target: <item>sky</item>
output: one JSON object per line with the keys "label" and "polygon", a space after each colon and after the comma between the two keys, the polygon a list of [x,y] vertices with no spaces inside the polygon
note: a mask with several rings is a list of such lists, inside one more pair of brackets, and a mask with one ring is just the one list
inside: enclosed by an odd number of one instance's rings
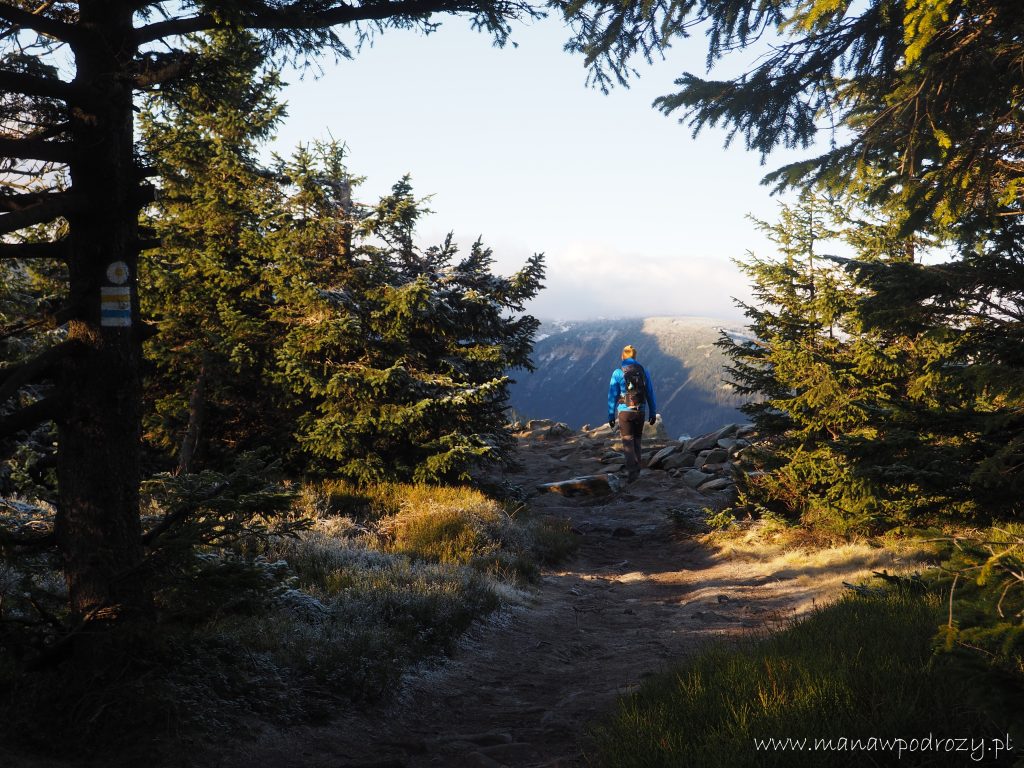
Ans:
{"label": "sky", "polygon": [[514,28],[516,47],[494,48],[486,35],[471,31],[465,21],[450,18],[436,33],[387,32],[351,60],[322,62],[322,75],[285,71],[288,116],[277,137],[275,151],[285,154],[298,143],[333,137],[348,144],[350,172],[368,178],[355,197],[372,203],[408,172],[418,195],[432,195],[420,235],[424,244],[436,243],[450,230],[465,248],[479,236],[494,250],[497,273],[512,274],[533,252],[546,254],[546,288],[526,309],[538,317],[564,320],[662,315],[699,315],[733,321],[742,317],[732,298],[749,299],[749,287],[731,260],[751,250],[763,256],[771,249],[747,214],[774,221],[780,200],[759,183],[766,171],[807,153],[773,154],[765,165],[738,140],[725,150],[723,132],[711,129],[694,139],[689,128],[651,108],[654,98],[673,91],[673,80],[685,71],[704,73],[704,39],[682,40],[652,67],[639,62],[640,77],[606,95],[587,85],[582,58],[562,51],[568,32],[552,20]]}

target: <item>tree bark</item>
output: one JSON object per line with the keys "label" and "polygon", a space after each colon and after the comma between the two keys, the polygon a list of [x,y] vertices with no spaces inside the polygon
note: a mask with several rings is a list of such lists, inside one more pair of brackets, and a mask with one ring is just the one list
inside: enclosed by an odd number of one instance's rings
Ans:
{"label": "tree bark", "polygon": [[149,615],[151,601],[139,573],[143,555],[139,514],[141,393],[140,368],[141,346],[135,331],[139,324],[137,289],[138,241],[138,173],[133,156],[132,82],[126,76],[135,54],[130,4],[108,0],[84,0],[79,4],[81,37],[73,43],[77,69],[74,86],[88,91],[94,110],[69,110],[74,154],[69,166],[73,192],[88,202],[84,210],[68,213],[70,298],[83,309],[68,324],[68,340],[77,343],[82,353],[62,361],[59,384],[68,408],[59,425],[57,469],[60,498],[54,533],[62,556],[72,613],[85,623]]}

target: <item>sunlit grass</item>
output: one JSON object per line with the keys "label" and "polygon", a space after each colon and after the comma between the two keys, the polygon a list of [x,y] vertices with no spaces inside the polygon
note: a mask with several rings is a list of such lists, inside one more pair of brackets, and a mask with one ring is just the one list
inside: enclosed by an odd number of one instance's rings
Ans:
{"label": "sunlit grass", "polygon": [[[757,750],[754,739],[814,739],[923,737],[932,734],[945,737],[1005,737],[1007,726],[969,703],[979,683],[957,669],[953,660],[933,654],[933,643],[942,608],[937,599],[895,595],[880,598],[849,597],[816,611],[778,634],[710,647],[676,670],[651,679],[638,693],[622,701],[616,717],[594,728],[593,764],[605,768],[784,766],[850,766],[898,764],[894,752]],[[899,765],[965,765],[971,760],[965,754],[902,754]]]}

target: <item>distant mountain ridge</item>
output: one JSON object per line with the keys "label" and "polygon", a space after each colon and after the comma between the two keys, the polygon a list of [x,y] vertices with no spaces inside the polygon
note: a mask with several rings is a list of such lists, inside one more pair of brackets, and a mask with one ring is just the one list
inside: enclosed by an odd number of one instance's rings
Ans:
{"label": "distant mountain ridge", "polygon": [[699,317],[654,317],[637,319],[597,320],[572,322],[544,321],[538,331],[533,357],[537,369],[533,374],[515,370],[510,403],[520,418],[548,418],[563,421],[575,429],[585,424],[598,425],[607,418],[607,393],[611,372],[618,366],[623,345],[635,345],[638,361],[651,372],[659,411],[670,436],[697,435],[728,423],[748,421],[736,408],[745,401],[724,381],[726,358],[715,345],[723,330],[735,338],[750,338],[740,324]]}

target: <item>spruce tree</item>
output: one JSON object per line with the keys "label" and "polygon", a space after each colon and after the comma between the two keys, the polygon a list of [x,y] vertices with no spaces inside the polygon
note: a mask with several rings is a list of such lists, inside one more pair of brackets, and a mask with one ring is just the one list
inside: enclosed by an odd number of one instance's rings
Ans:
{"label": "spruce tree", "polygon": [[416,243],[415,228],[425,209],[413,194],[409,178],[403,178],[358,224],[356,243],[339,266],[336,281],[313,295],[312,322],[300,323],[282,340],[280,355],[284,373],[296,394],[312,407],[301,419],[299,441],[322,469],[331,469],[363,483],[387,478],[426,481],[467,478],[473,466],[508,459],[510,444],[505,411],[510,368],[530,367],[529,355],[538,321],[522,313],[524,302],[536,294],[543,276],[543,257],[534,255],[523,269],[507,279],[492,274],[493,254],[478,240],[461,259],[451,235],[440,245],[422,250]]}
{"label": "spruce tree", "polygon": [[146,381],[146,439],[156,450],[172,454],[178,472],[223,465],[232,453],[272,445],[279,454],[291,432],[280,390],[271,382],[274,344],[281,331],[271,314],[278,299],[268,278],[275,267],[268,240],[281,196],[278,182],[257,157],[284,114],[277,98],[280,82],[253,35],[241,32],[221,32],[195,44],[196,57],[210,64],[202,73],[180,79],[160,90],[140,119],[143,141],[160,182],[157,203],[152,207],[149,224],[162,245],[144,254],[140,267],[143,313],[157,331],[144,350],[152,369]]}
{"label": "spruce tree", "polygon": [[[888,216],[884,211],[826,200],[817,195],[805,195],[797,205],[784,207],[778,224],[761,226],[780,250],[774,258],[749,258],[740,265],[754,283],[756,303],[743,306],[757,341],[738,343],[724,336],[720,343],[732,360],[730,373],[737,387],[757,398],[746,407],[764,440],[750,456],[758,470],[746,482],[746,502],[834,530],[875,530],[965,502],[964,470],[970,454],[964,433],[944,429],[961,403],[956,389],[935,385],[932,373],[950,360],[948,339],[932,334],[904,332],[871,324],[864,318],[865,299],[872,295],[851,264],[899,265],[934,242],[920,237],[909,246],[901,215]],[[844,242],[856,251],[857,260],[825,255],[819,248],[829,240]]]}

